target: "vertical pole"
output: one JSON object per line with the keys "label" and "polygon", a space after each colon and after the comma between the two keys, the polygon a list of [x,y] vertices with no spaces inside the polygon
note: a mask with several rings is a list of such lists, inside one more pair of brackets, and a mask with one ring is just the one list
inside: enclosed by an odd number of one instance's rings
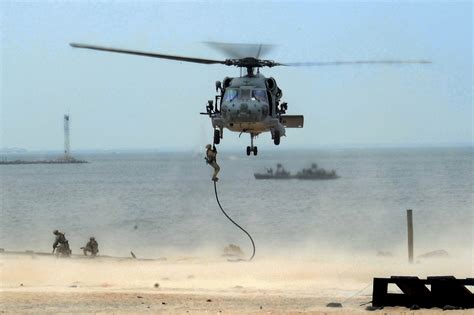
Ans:
{"label": "vertical pole", "polygon": [[407,221],[408,241],[408,257],[409,263],[413,263],[413,222],[412,209],[408,209],[407,212]]}
{"label": "vertical pole", "polygon": [[64,115],[64,157],[67,161],[70,157],[70,151],[69,132],[69,115]]}

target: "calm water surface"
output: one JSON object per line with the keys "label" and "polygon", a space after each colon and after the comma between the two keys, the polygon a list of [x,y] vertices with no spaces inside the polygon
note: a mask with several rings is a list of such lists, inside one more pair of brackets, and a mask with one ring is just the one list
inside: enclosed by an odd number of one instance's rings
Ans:
{"label": "calm water surface", "polygon": [[[259,152],[259,156],[249,158],[241,152],[223,152],[219,154],[221,170],[218,186],[221,202],[231,216],[252,234],[259,250],[267,251],[283,250],[296,253],[300,249],[316,253],[322,248],[336,248],[348,251],[395,251],[406,245],[406,209],[414,209],[416,247],[422,249],[445,249],[473,251],[473,147],[464,148],[382,149],[325,149],[309,151],[283,151]],[[132,250],[150,257],[176,250],[188,251],[203,248],[221,248],[230,243],[236,243],[249,250],[249,241],[221,213],[215,201],[210,168],[204,163],[203,156],[190,153],[124,153],[120,154],[91,154],[80,157],[92,162],[87,164],[53,165],[0,165],[1,197],[0,247],[8,249],[32,249],[49,251],[53,240],[52,229],[65,230],[75,253],[92,234],[98,239],[103,253],[126,255]],[[342,178],[325,181],[256,181],[252,174],[281,163],[293,173],[304,167],[308,167],[313,162],[326,169],[335,169]]]}

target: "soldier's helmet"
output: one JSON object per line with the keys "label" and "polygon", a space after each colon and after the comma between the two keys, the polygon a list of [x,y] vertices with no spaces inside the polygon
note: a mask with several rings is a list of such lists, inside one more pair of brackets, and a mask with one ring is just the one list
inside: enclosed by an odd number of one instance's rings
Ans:
{"label": "soldier's helmet", "polygon": [[210,149],[212,147],[211,144],[207,144],[206,147],[208,149]]}
{"label": "soldier's helmet", "polygon": [[57,229],[53,231],[53,234],[57,235],[59,232]]}

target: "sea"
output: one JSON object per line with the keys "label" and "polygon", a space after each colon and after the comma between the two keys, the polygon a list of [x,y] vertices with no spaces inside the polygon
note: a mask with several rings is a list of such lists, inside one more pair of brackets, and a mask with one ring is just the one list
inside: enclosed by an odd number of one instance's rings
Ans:
{"label": "sea", "polygon": [[[257,250],[257,256],[282,253],[286,255],[317,255],[329,249],[354,253],[405,253],[407,245],[407,209],[413,209],[415,254],[440,249],[472,255],[474,239],[473,176],[473,146],[442,148],[325,148],[310,150],[261,150],[256,157],[247,157],[243,151],[222,151],[217,155],[221,170],[217,184],[218,197],[225,211],[253,236]],[[0,165],[0,248],[7,250],[51,251],[54,238],[52,231],[56,229],[65,232],[74,254],[93,236],[99,241],[101,254],[129,256],[130,251],[142,257],[160,257],[178,253],[203,256],[220,253],[227,244],[237,244],[247,253],[251,252],[251,244],[248,238],[223,215],[217,203],[211,178],[212,170],[204,161],[203,152],[108,152],[78,153],[75,158],[88,160],[88,164],[46,164]],[[334,180],[255,180],[254,175],[279,163],[288,171],[294,173],[315,163],[326,170],[335,170],[340,177]],[[3,155],[1,159],[55,159],[54,155],[23,154],[19,155]]]}

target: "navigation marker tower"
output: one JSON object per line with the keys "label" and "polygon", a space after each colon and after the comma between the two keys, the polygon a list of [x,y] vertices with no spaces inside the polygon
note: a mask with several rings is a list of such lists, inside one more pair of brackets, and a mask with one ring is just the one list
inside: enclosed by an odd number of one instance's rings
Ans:
{"label": "navigation marker tower", "polygon": [[64,160],[69,160],[71,159],[70,152],[70,138],[69,119],[69,115],[64,114]]}

